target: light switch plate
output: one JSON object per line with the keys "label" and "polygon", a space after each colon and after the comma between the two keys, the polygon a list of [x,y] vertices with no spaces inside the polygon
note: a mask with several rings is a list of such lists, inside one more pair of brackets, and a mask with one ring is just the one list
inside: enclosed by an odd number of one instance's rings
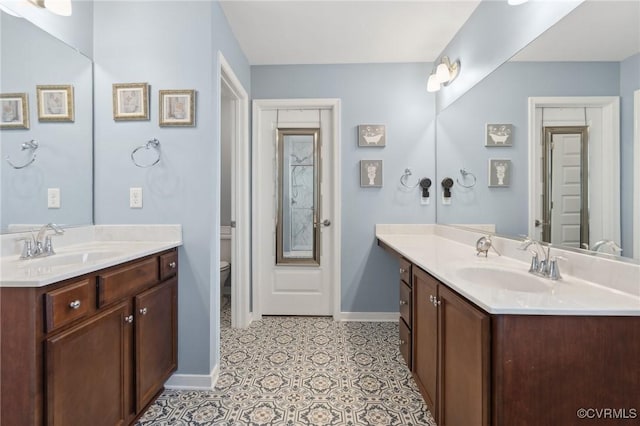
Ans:
{"label": "light switch plate", "polygon": [[141,208],[143,207],[142,196],[142,188],[137,187],[135,187],[130,188],[130,208]]}
{"label": "light switch plate", "polygon": [[49,209],[59,209],[61,204],[60,199],[60,189],[58,188],[48,188],[47,197],[47,204]]}

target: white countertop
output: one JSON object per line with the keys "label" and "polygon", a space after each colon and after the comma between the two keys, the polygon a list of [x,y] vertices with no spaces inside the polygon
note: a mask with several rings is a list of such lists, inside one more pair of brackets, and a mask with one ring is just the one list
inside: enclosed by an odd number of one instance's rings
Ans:
{"label": "white countertop", "polygon": [[[426,232],[416,233],[393,233],[393,225],[382,225],[377,228],[376,237],[395,251],[439,280],[487,312],[493,314],[545,315],[609,315],[640,316],[640,294],[630,293],[563,273],[563,279],[555,281],[527,274],[526,279],[540,280],[540,290],[535,292],[519,291],[515,282],[510,289],[509,279],[505,279],[505,285],[491,286],[479,285],[460,272],[465,268],[475,270],[486,268],[503,270],[506,277],[517,277],[529,270],[529,264],[511,257],[496,255],[494,251],[489,253],[489,257],[478,257],[474,246],[438,235],[435,226]],[[631,289],[637,288],[632,282]],[[638,276],[631,274],[632,279]]]}
{"label": "white countertop", "polygon": [[181,227],[161,225],[157,226],[132,226],[111,226],[91,227],[90,231],[74,232],[82,236],[75,235],[73,230],[67,232],[73,244],[62,244],[54,246],[56,254],[48,257],[20,260],[19,255],[14,253],[3,255],[0,259],[0,287],[39,287],[96,271],[149,255],[177,247],[182,245]]}

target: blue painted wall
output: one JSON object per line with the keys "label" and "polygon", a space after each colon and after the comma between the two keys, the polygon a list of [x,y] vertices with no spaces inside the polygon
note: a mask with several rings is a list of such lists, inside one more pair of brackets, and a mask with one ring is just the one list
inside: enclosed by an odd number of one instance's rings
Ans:
{"label": "blue painted wall", "polygon": [[[179,324],[179,374],[208,374],[218,361],[219,347],[219,234],[220,162],[219,119],[220,97],[217,53],[221,51],[248,92],[250,88],[250,67],[237,43],[217,2],[183,1],[144,2],[124,1],[95,3],[95,220],[97,224],[182,223],[184,244],[180,251]],[[162,89],[197,89],[196,126],[189,128],[160,128],[158,124],[158,92]],[[112,83],[146,82],[150,84],[150,121],[114,122],[112,108]],[[130,158],[131,150],[156,137],[161,142],[162,160],[157,166],[146,169],[135,167]],[[129,209],[129,187],[143,187],[143,209]]]}
{"label": "blue painted wall", "polygon": [[[437,144],[438,181],[447,176],[455,178],[460,177],[459,169],[463,167],[476,174],[478,181],[473,190],[466,190],[458,185],[454,186],[452,204],[448,206],[438,205],[438,223],[496,223],[498,233],[510,235],[527,234],[528,200],[528,109],[527,98],[533,96],[617,96],[619,92],[620,64],[615,62],[564,63],[510,62],[503,65],[438,115]],[[511,159],[513,174],[510,188],[488,188],[488,161],[490,159]],[[513,123],[513,147],[484,147],[485,123]],[[631,233],[630,224],[628,220],[622,223],[622,234]]]}
{"label": "blue painted wall", "polygon": [[[633,188],[633,159],[636,154],[633,149],[634,141],[633,127],[634,103],[633,105],[634,91],[640,89],[640,53],[628,58],[620,63],[620,85],[621,107],[621,206],[622,241],[625,256],[633,257],[633,235],[640,235],[638,230],[632,230],[633,224],[633,197],[634,191],[639,192],[640,188]],[[636,115],[640,113],[636,111]]]}
{"label": "blue painted wall", "polygon": [[[434,154],[435,104],[433,94],[426,93],[426,77],[433,66],[428,63],[405,64],[311,65],[287,66],[255,66],[251,67],[253,99],[284,98],[340,98],[342,110],[341,152],[342,156],[342,266],[342,312],[398,312],[397,264],[376,245],[374,228],[376,223],[435,223],[435,205],[420,206],[418,189],[408,193],[399,189],[399,179],[405,168],[410,167],[414,173],[412,177],[434,176],[435,170]],[[357,144],[357,128],[358,124],[386,124],[387,144],[385,148],[359,148]],[[383,159],[383,188],[360,188],[359,162],[363,159]]]}

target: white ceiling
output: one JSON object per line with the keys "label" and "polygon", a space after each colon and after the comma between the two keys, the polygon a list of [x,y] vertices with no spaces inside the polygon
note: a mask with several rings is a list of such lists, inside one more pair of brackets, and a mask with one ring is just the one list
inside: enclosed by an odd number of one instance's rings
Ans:
{"label": "white ceiling", "polygon": [[380,63],[391,62],[433,62],[477,6],[480,0],[459,0],[437,1],[430,0],[406,1],[299,1],[223,1],[221,5],[234,33],[251,65],[282,64]]}
{"label": "white ceiling", "polygon": [[[433,62],[479,4],[480,0],[433,0],[393,1],[365,0],[347,1],[311,0],[259,1],[222,0],[221,5],[234,33],[251,65],[284,64],[316,64],[418,62]],[[569,15],[528,46],[511,60],[521,61],[620,61],[640,51],[640,0],[588,0]]]}
{"label": "white ceiling", "polygon": [[516,61],[620,61],[640,52],[640,0],[613,1],[609,0],[588,0],[579,6],[570,14],[535,40],[511,60]]}

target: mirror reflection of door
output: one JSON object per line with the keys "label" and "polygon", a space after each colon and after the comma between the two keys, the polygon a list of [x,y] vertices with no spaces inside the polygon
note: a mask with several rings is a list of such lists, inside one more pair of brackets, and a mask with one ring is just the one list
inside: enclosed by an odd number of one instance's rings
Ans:
{"label": "mirror reflection of door", "polygon": [[277,264],[301,264],[320,265],[319,248],[319,228],[318,224],[319,198],[319,172],[320,168],[319,159],[319,129],[278,129],[278,152],[277,156],[278,170],[278,214],[276,232]]}
{"label": "mirror reflection of door", "polygon": [[588,126],[566,126],[564,127],[544,127],[543,172],[543,205],[542,238],[544,242],[577,248],[587,248],[589,243],[588,188]]}

